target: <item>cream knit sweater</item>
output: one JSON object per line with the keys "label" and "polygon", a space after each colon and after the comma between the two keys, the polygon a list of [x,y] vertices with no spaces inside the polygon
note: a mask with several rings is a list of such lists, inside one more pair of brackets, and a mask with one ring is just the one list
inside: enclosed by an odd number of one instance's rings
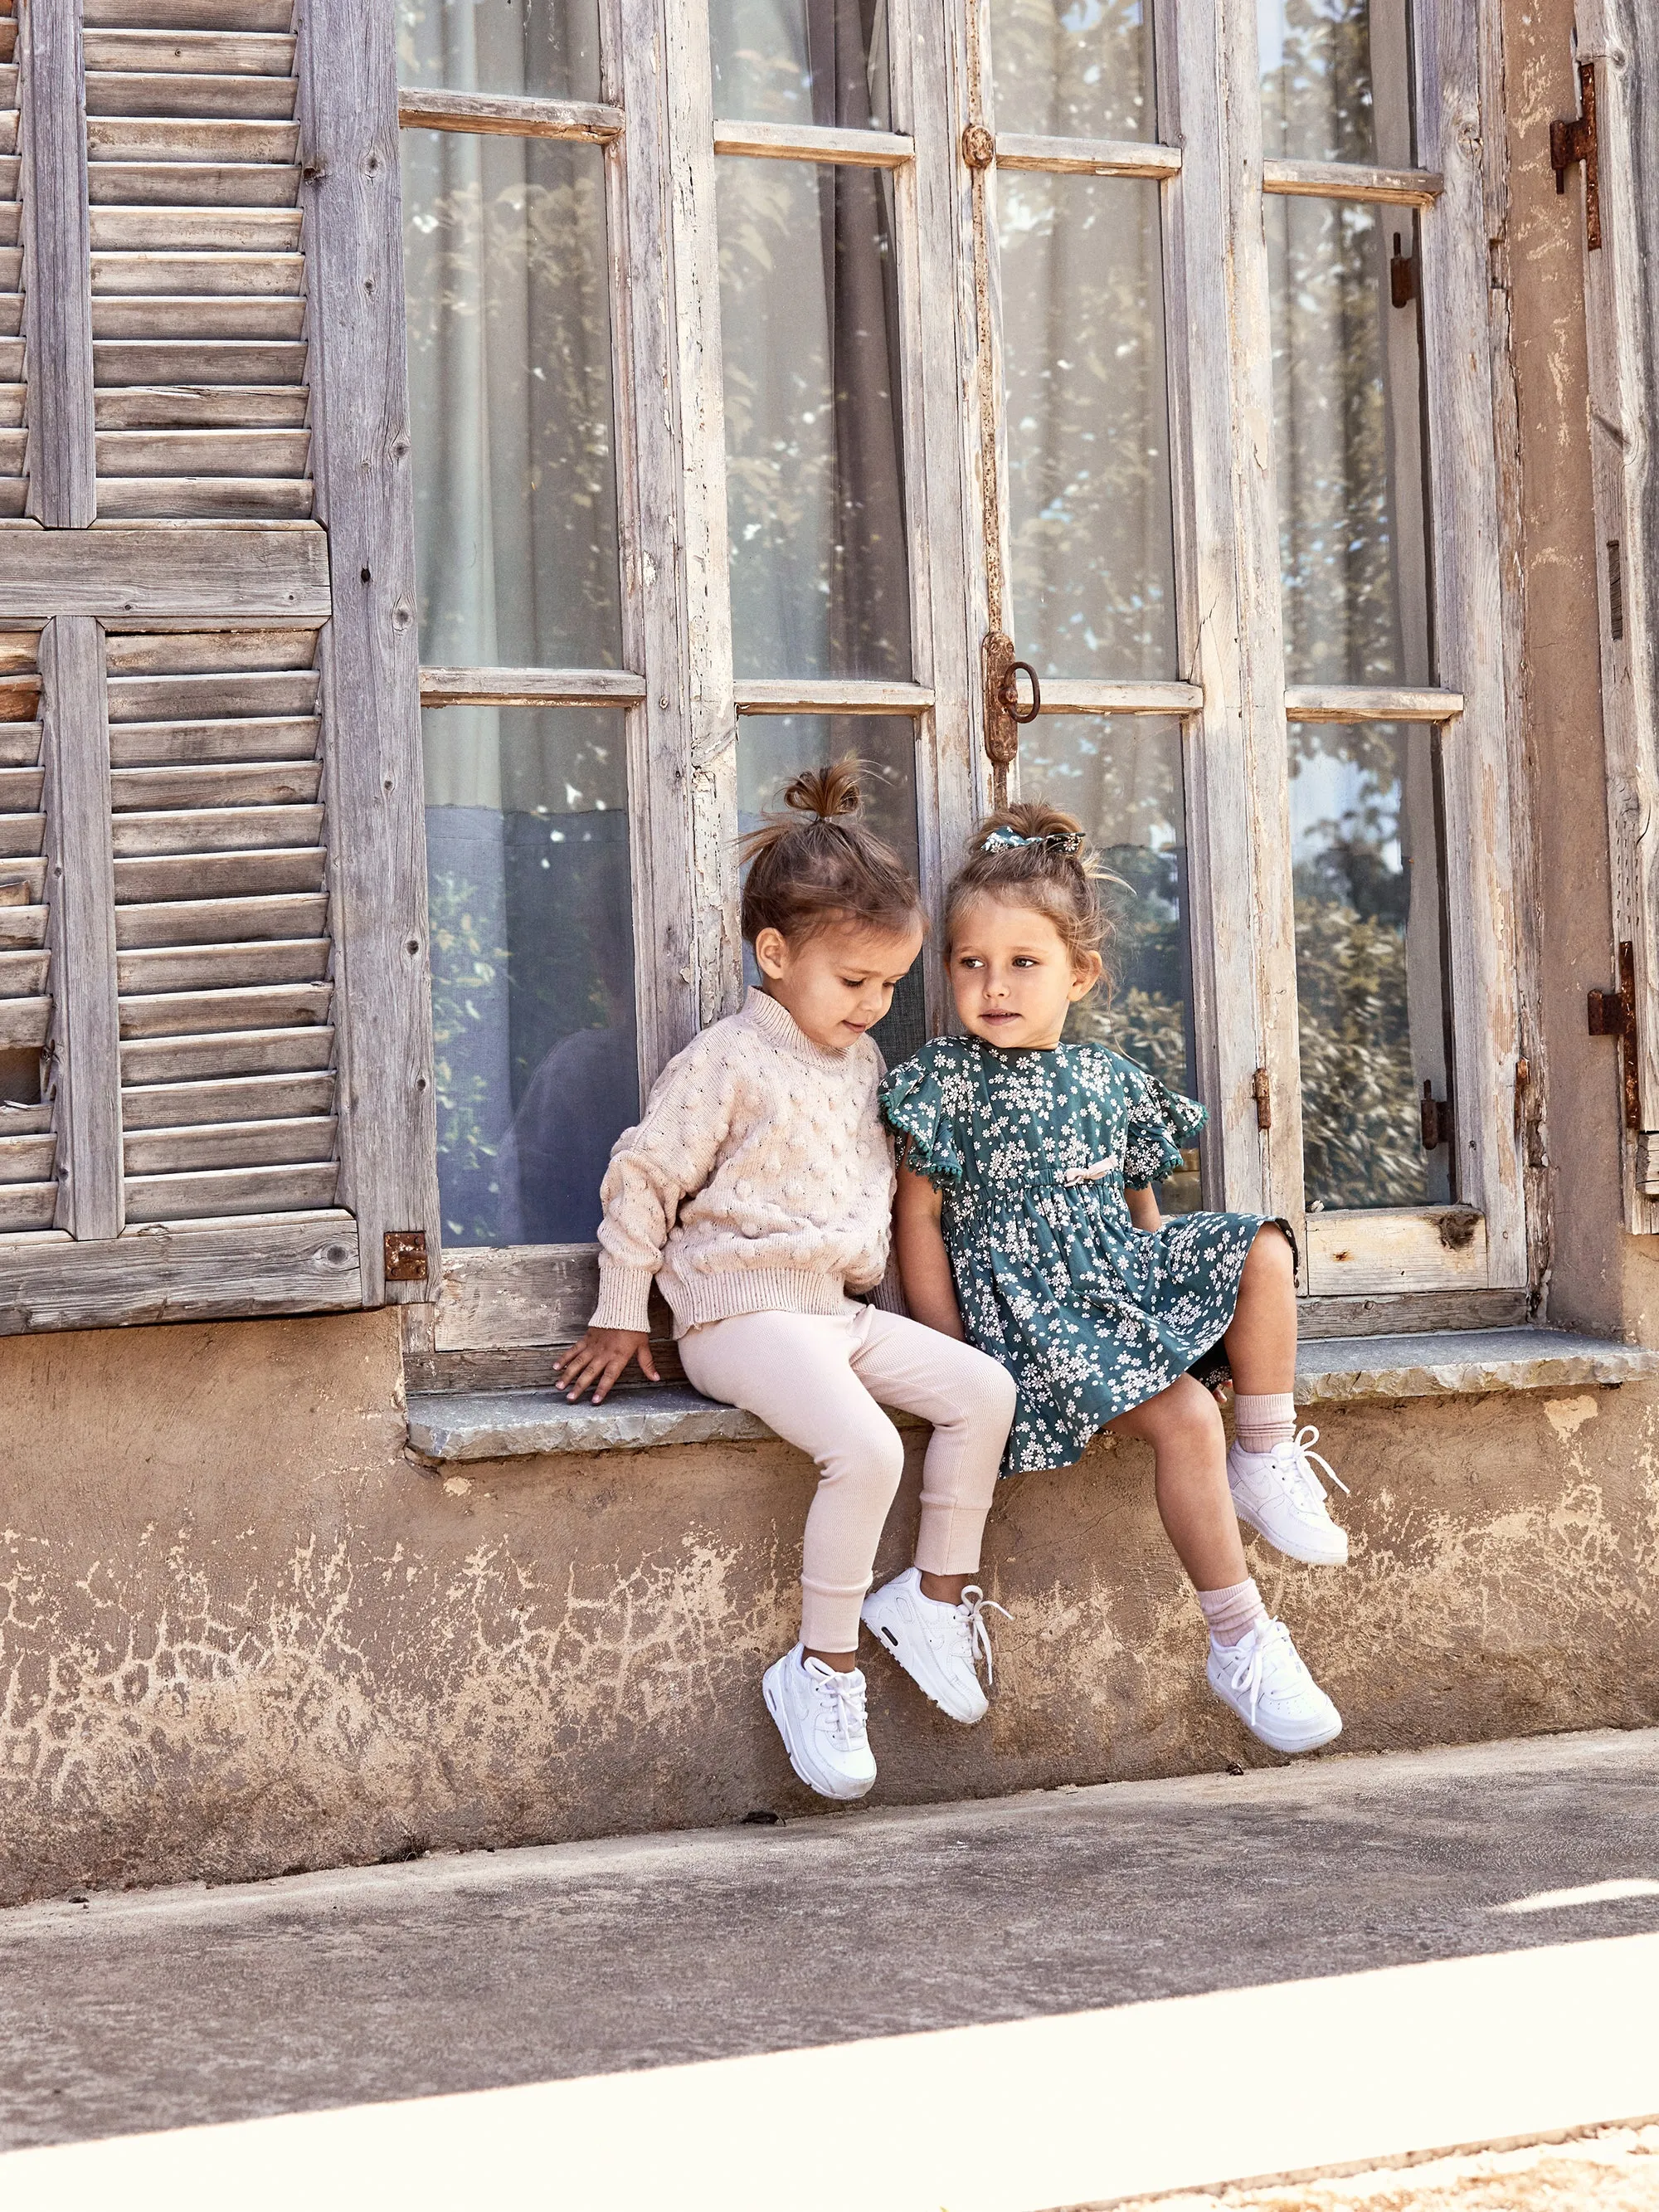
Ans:
{"label": "cream knit sweater", "polygon": [[671,1062],[653,1086],[642,1120],[618,1138],[601,1188],[600,1294],[592,1326],[643,1330],[653,1276],[674,1315],[677,1336],[703,1322],[764,1310],[830,1315],[842,1310],[848,1291],[867,1291],[880,1283],[887,1261],[896,1172],[875,1097],[884,1065],[869,1037],[839,1053],[815,1047],[778,1000],[751,988],[740,1012],[710,1026]]}

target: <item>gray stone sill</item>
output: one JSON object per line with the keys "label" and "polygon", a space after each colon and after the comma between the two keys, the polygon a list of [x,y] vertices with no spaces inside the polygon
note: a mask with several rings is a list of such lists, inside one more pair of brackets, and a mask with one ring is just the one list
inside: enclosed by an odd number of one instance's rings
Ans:
{"label": "gray stone sill", "polygon": [[[1608,1386],[1659,1375],[1659,1352],[1536,1326],[1510,1329],[1317,1340],[1304,1343],[1297,1352],[1298,1407],[1533,1389]],[[438,1462],[488,1461],[541,1454],[578,1454],[705,1443],[765,1441],[774,1433],[757,1416],[708,1400],[685,1386],[619,1389],[601,1406],[569,1403],[555,1392],[534,1390],[410,1395],[407,1409],[410,1447],[420,1456]]]}

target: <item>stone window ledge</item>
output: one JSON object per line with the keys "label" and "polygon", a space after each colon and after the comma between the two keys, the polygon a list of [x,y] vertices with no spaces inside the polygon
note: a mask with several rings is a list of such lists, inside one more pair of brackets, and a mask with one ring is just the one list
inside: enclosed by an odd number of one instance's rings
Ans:
{"label": "stone window ledge", "polygon": [[[1367,1400],[1397,1400],[1534,1389],[1610,1386],[1659,1375],[1659,1352],[1536,1325],[1510,1329],[1314,1340],[1300,1346],[1297,1364],[1297,1405],[1310,1407]],[[434,1462],[490,1461],[533,1455],[646,1449],[676,1444],[768,1440],[774,1433],[755,1415],[709,1401],[684,1385],[618,1389],[602,1406],[569,1403],[556,1392],[528,1389],[449,1394],[410,1394],[407,1407],[410,1449]]]}

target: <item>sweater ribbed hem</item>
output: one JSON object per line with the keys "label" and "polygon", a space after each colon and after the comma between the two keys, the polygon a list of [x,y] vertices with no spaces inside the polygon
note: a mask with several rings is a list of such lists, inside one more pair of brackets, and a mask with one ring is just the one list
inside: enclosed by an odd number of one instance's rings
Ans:
{"label": "sweater ribbed hem", "polygon": [[681,1275],[665,1267],[658,1279],[662,1291],[674,1315],[676,1338],[704,1323],[759,1311],[780,1311],[827,1316],[841,1314],[849,1303],[843,1279],[818,1271],[777,1267],[738,1269]]}

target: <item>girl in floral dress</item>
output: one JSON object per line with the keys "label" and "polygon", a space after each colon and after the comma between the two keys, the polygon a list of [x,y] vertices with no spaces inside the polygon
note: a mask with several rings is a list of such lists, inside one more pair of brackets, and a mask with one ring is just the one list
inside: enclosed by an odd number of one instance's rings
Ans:
{"label": "girl in floral dress", "polygon": [[[885,1079],[882,1108],[902,1149],[895,1236],[905,1297],[913,1316],[997,1357],[1018,1383],[1018,1410],[1003,1462],[1004,1474],[1073,1464],[1100,1429],[1148,1441],[1155,1455],[1157,1504],[1167,1535],[1194,1583],[1209,1629],[1208,1683],[1260,1739],[1280,1753],[1310,1751],[1340,1733],[1338,1710],[1311,1678],[1283,1624],[1270,1618],[1246,1566],[1238,1524],[1241,1518],[1289,1556],[1319,1565],[1346,1561],[1346,1539],[1331,1521],[1310,1449],[1317,1431],[1295,1430],[1296,1251],[1288,1225],[1250,1213],[1202,1212],[1162,1222],[1153,1187],[1179,1170],[1205,1111],[1102,1043],[1060,1042],[1067,1012],[1100,982],[1104,921],[1080,824],[1054,808],[1023,803],[983,823],[946,897],[945,949],[963,1036],[935,1039]],[[1238,1440],[1229,1453],[1215,1397],[1189,1370],[1232,1372]]]}

